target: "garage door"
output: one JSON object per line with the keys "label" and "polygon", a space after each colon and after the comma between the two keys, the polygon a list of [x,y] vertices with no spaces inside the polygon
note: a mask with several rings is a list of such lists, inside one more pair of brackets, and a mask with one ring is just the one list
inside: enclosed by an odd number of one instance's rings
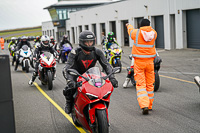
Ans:
{"label": "garage door", "polygon": [[187,30],[187,47],[189,48],[193,48],[200,49],[200,32],[199,34],[200,28],[200,9],[195,9],[197,10],[190,10],[186,11],[186,14],[187,18],[186,16]]}
{"label": "garage door", "polygon": [[156,48],[164,48],[164,29],[163,16],[156,16],[155,19],[155,29],[157,33],[156,46]]}

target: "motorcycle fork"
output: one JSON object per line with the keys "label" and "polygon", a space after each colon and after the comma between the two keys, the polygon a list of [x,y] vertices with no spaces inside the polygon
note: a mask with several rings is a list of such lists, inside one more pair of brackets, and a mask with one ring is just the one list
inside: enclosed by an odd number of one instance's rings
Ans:
{"label": "motorcycle fork", "polygon": [[[107,118],[108,122],[109,124],[108,112],[107,105],[104,103],[106,102],[102,103],[95,103],[95,106],[94,104],[92,108],[91,109],[91,105],[90,103],[88,108],[89,116],[89,123],[91,127],[97,126],[94,124],[96,124],[95,122],[96,116],[96,110],[106,110]],[[111,124],[107,125],[109,126]]]}

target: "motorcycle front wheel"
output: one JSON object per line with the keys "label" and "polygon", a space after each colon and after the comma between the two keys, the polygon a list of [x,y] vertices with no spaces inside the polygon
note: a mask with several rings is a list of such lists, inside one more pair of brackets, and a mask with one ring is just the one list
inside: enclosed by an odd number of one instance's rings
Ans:
{"label": "motorcycle front wheel", "polygon": [[96,124],[95,129],[95,133],[109,133],[109,126],[107,116],[106,110],[96,110],[96,117],[95,122]]}
{"label": "motorcycle front wheel", "polygon": [[25,62],[25,68],[27,74],[29,71],[29,64],[27,59]]}
{"label": "motorcycle front wheel", "polygon": [[72,109],[72,114],[71,112],[72,119],[74,124],[79,127],[80,126],[81,126],[77,120],[76,115],[75,108],[73,104]]}
{"label": "motorcycle front wheel", "polygon": [[47,72],[47,81],[48,89],[51,90],[52,90],[53,86],[53,79],[52,81],[53,77],[52,79],[52,73],[49,69]]}

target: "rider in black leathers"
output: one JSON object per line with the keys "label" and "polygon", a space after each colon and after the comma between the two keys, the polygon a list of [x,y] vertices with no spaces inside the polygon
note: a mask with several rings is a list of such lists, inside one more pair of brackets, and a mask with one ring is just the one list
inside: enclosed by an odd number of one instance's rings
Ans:
{"label": "rider in black leathers", "polygon": [[[73,49],[69,55],[67,63],[65,67],[64,66],[63,74],[67,81],[67,85],[63,91],[63,93],[66,99],[66,103],[65,112],[69,114],[71,113],[73,102],[73,94],[75,93],[76,89],[76,82],[77,76],[73,76],[68,74],[67,71],[69,69],[74,69],[78,71],[81,74],[85,73],[89,68],[94,67],[97,61],[98,60],[100,64],[103,68],[105,70],[106,74],[108,74],[112,72],[112,68],[110,64],[107,61],[102,51],[94,47],[95,43],[95,36],[93,32],[87,30],[82,32],[81,31],[79,38],[79,45],[80,47]],[[111,82],[114,87],[118,87],[118,82],[115,78],[114,75],[110,75],[112,76],[109,78]]]}
{"label": "rider in black leathers", "polygon": [[[59,49],[62,50],[62,46],[67,43],[71,45],[70,46],[72,47],[73,50],[73,47],[69,40],[68,41],[68,36],[67,35],[63,35],[63,38],[61,42],[60,41]],[[61,52],[62,54],[61,50],[59,54],[59,60],[61,57]]]}
{"label": "rider in black leathers", "polygon": [[[21,46],[26,45],[31,48],[29,49],[33,49],[32,48],[31,44],[27,41],[27,37],[25,36],[24,35],[21,39],[21,41],[17,44],[16,49],[16,51],[18,51],[23,47]],[[15,70],[16,71],[18,67],[19,63],[19,56],[17,55],[16,63]],[[20,54],[17,52],[16,52],[16,53]]]}
{"label": "rider in black leathers", "polygon": [[53,44],[50,43],[50,38],[46,35],[45,35],[41,37],[41,41],[40,45],[36,48],[33,56],[33,60],[36,60],[35,69],[34,73],[33,74],[32,78],[29,82],[29,85],[32,85],[36,78],[38,74],[39,59],[41,54],[46,51],[48,51],[54,55],[55,56],[59,55],[58,54],[57,51],[53,48]]}

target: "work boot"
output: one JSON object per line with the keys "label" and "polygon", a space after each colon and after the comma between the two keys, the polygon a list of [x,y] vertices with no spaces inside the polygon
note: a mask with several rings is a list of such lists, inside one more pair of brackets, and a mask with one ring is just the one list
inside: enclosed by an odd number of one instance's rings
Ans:
{"label": "work boot", "polygon": [[142,108],[143,111],[142,112],[143,115],[148,115],[149,114],[148,110],[149,111],[148,107]]}
{"label": "work boot", "polygon": [[126,88],[127,87],[129,82],[130,82],[130,78],[126,78],[124,84],[123,83],[123,88]]}
{"label": "work boot", "polygon": [[68,115],[69,114],[72,112],[72,102],[69,100],[66,101],[65,111]]}

